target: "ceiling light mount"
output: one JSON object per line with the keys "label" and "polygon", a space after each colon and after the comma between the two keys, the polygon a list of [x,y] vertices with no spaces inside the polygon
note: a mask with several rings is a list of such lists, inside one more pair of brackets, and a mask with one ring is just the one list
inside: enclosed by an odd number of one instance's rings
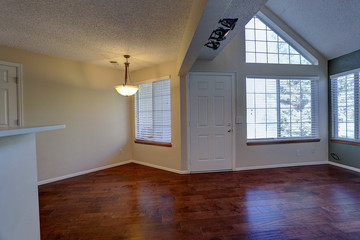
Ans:
{"label": "ceiling light mount", "polygon": [[230,30],[231,29],[225,29],[221,27],[219,27],[211,33],[210,38],[211,39],[213,39],[217,41],[221,41],[225,40],[227,35],[229,34]]}
{"label": "ceiling light mount", "polygon": [[222,25],[230,29],[231,30],[233,30],[235,26],[237,21],[238,21],[238,18],[230,19],[232,18],[223,18],[225,19],[221,19],[220,18],[219,23]]}
{"label": "ceiling light mount", "polygon": [[218,41],[214,41],[210,40],[205,44],[205,46],[214,50],[218,49],[220,47],[220,43]]}
{"label": "ceiling light mount", "polygon": [[[125,68],[125,77],[124,84],[115,86],[115,88],[118,92],[120,94],[124,96],[131,96],[135,94],[138,90],[139,89],[137,86],[127,85],[128,79],[130,80],[130,73],[129,68],[130,62],[129,64],[128,60],[130,57],[130,55],[124,55],[124,57],[126,60],[125,64],[124,62]],[[117,63],[116,61],[110,61],[110,63],[114,64],[118,64]]]}
{"label": "ceiling light mount", "polygon": [[218,23],[225,27],[227,28],[225,28],[221,27],[221,26],[214,30],[213,30],[208,39],[208,42],[203,46],[205,46],[214,50],[218,49],[220,46],[220,41],[221,41],[225,40],[230,31],[233,30],[238,20],[238,18],[230,19],[232,18],[223,18],[225,19],[220,19]]}

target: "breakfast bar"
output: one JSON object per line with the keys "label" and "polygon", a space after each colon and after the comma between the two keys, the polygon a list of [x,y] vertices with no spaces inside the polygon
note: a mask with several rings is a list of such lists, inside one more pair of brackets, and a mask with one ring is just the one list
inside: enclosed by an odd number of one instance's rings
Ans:
{"label": "breakfast bar", "polygon": [[39,210],[37,180],[36,140],[35,133],[40,132],[61,129],[65,128],[65,125],[54,125],[52,126],[11,127],[0,127],[0,239],[13,240],[25,239],[30,240],[40,240],[40,233]]}

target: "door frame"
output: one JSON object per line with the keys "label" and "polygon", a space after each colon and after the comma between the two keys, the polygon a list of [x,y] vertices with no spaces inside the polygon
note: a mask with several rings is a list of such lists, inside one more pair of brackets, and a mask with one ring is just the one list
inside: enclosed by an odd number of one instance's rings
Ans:
{"label": "door frame", "polygon": [[[236,92],[236,72],[212,72],[200,71],[198,72],[189,72],[186,79],[187,89],[187,126],[187,145],[188,153],[187,151],[188,167],[188,171],[191,175],[191,173],[199,173],[199,171],[192,172],[191,167],[191,148],[190,135],[191,131],[190,120],[191,117],[190,112],[190,75],[211,75],[215,76],[226,75],[231,77],[231,100],[232,108],[231,106],[232,112],[231,110],[232,128],[233,129],[232,136],[232,171],[235,171],[236,167],[235,163],[236,159],[236,153],[235,149],[236,143]],[[201,171],[204,172],[220,172],[218,171]]]}
{"label": "door frame", "polygon": [[18,77],[17,84],[17,106],[18,122],[18,126],[23,126],[23,88],[22,69],[22,64],[9,62],[4,61],[0,61],[0,65],[4,65],[12,67],[16,67],[17,77]]}

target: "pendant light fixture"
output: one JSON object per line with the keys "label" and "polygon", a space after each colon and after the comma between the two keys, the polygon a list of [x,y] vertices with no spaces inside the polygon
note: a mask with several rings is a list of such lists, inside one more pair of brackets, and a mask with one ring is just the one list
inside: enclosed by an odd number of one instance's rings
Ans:
{"label": "pendant light fixture", "polygon": [[[124,84],[115,86],[115,88],[119,94],[123,95],[124,96],[131,96],[135,94],[139,89],[137,86],[129,85],[127,85],[127,82],[130,77],[129,67],[130,63],[129,64],[128,60],[130,57],[130,55],[124,55],[125,60],[126,58],[125,67],[125,77]],[[117,63],[115,62],[110,62],[113,63]]]}

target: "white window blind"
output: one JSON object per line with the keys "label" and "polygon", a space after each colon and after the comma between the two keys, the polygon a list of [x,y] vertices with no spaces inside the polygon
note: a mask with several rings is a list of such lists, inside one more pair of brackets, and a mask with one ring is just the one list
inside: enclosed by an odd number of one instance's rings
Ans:
{"label": "white window blind", "polygon": [[253,78],[249,77],[246,79],[247,115],[247,139],[277,139],[300,138],[311,138],[318,137],[318,98],[317,79],[289,78]]}
{"label": "white window blind", "polygon": [[136,140],[142,140],[163,143],[171,143],[171,115],[170,92],[170,79],[163,80],[139,85],[139,89],[135,96],[135,132]]}
{"label": "white window blind", "polygon": [[332,102],[331,106],[332,114],[332,137],[342,139],[349,139],[353,141],[360,141],[359,132],[359,79],[360,69],[355,70],[331,76],[331,94]]}

